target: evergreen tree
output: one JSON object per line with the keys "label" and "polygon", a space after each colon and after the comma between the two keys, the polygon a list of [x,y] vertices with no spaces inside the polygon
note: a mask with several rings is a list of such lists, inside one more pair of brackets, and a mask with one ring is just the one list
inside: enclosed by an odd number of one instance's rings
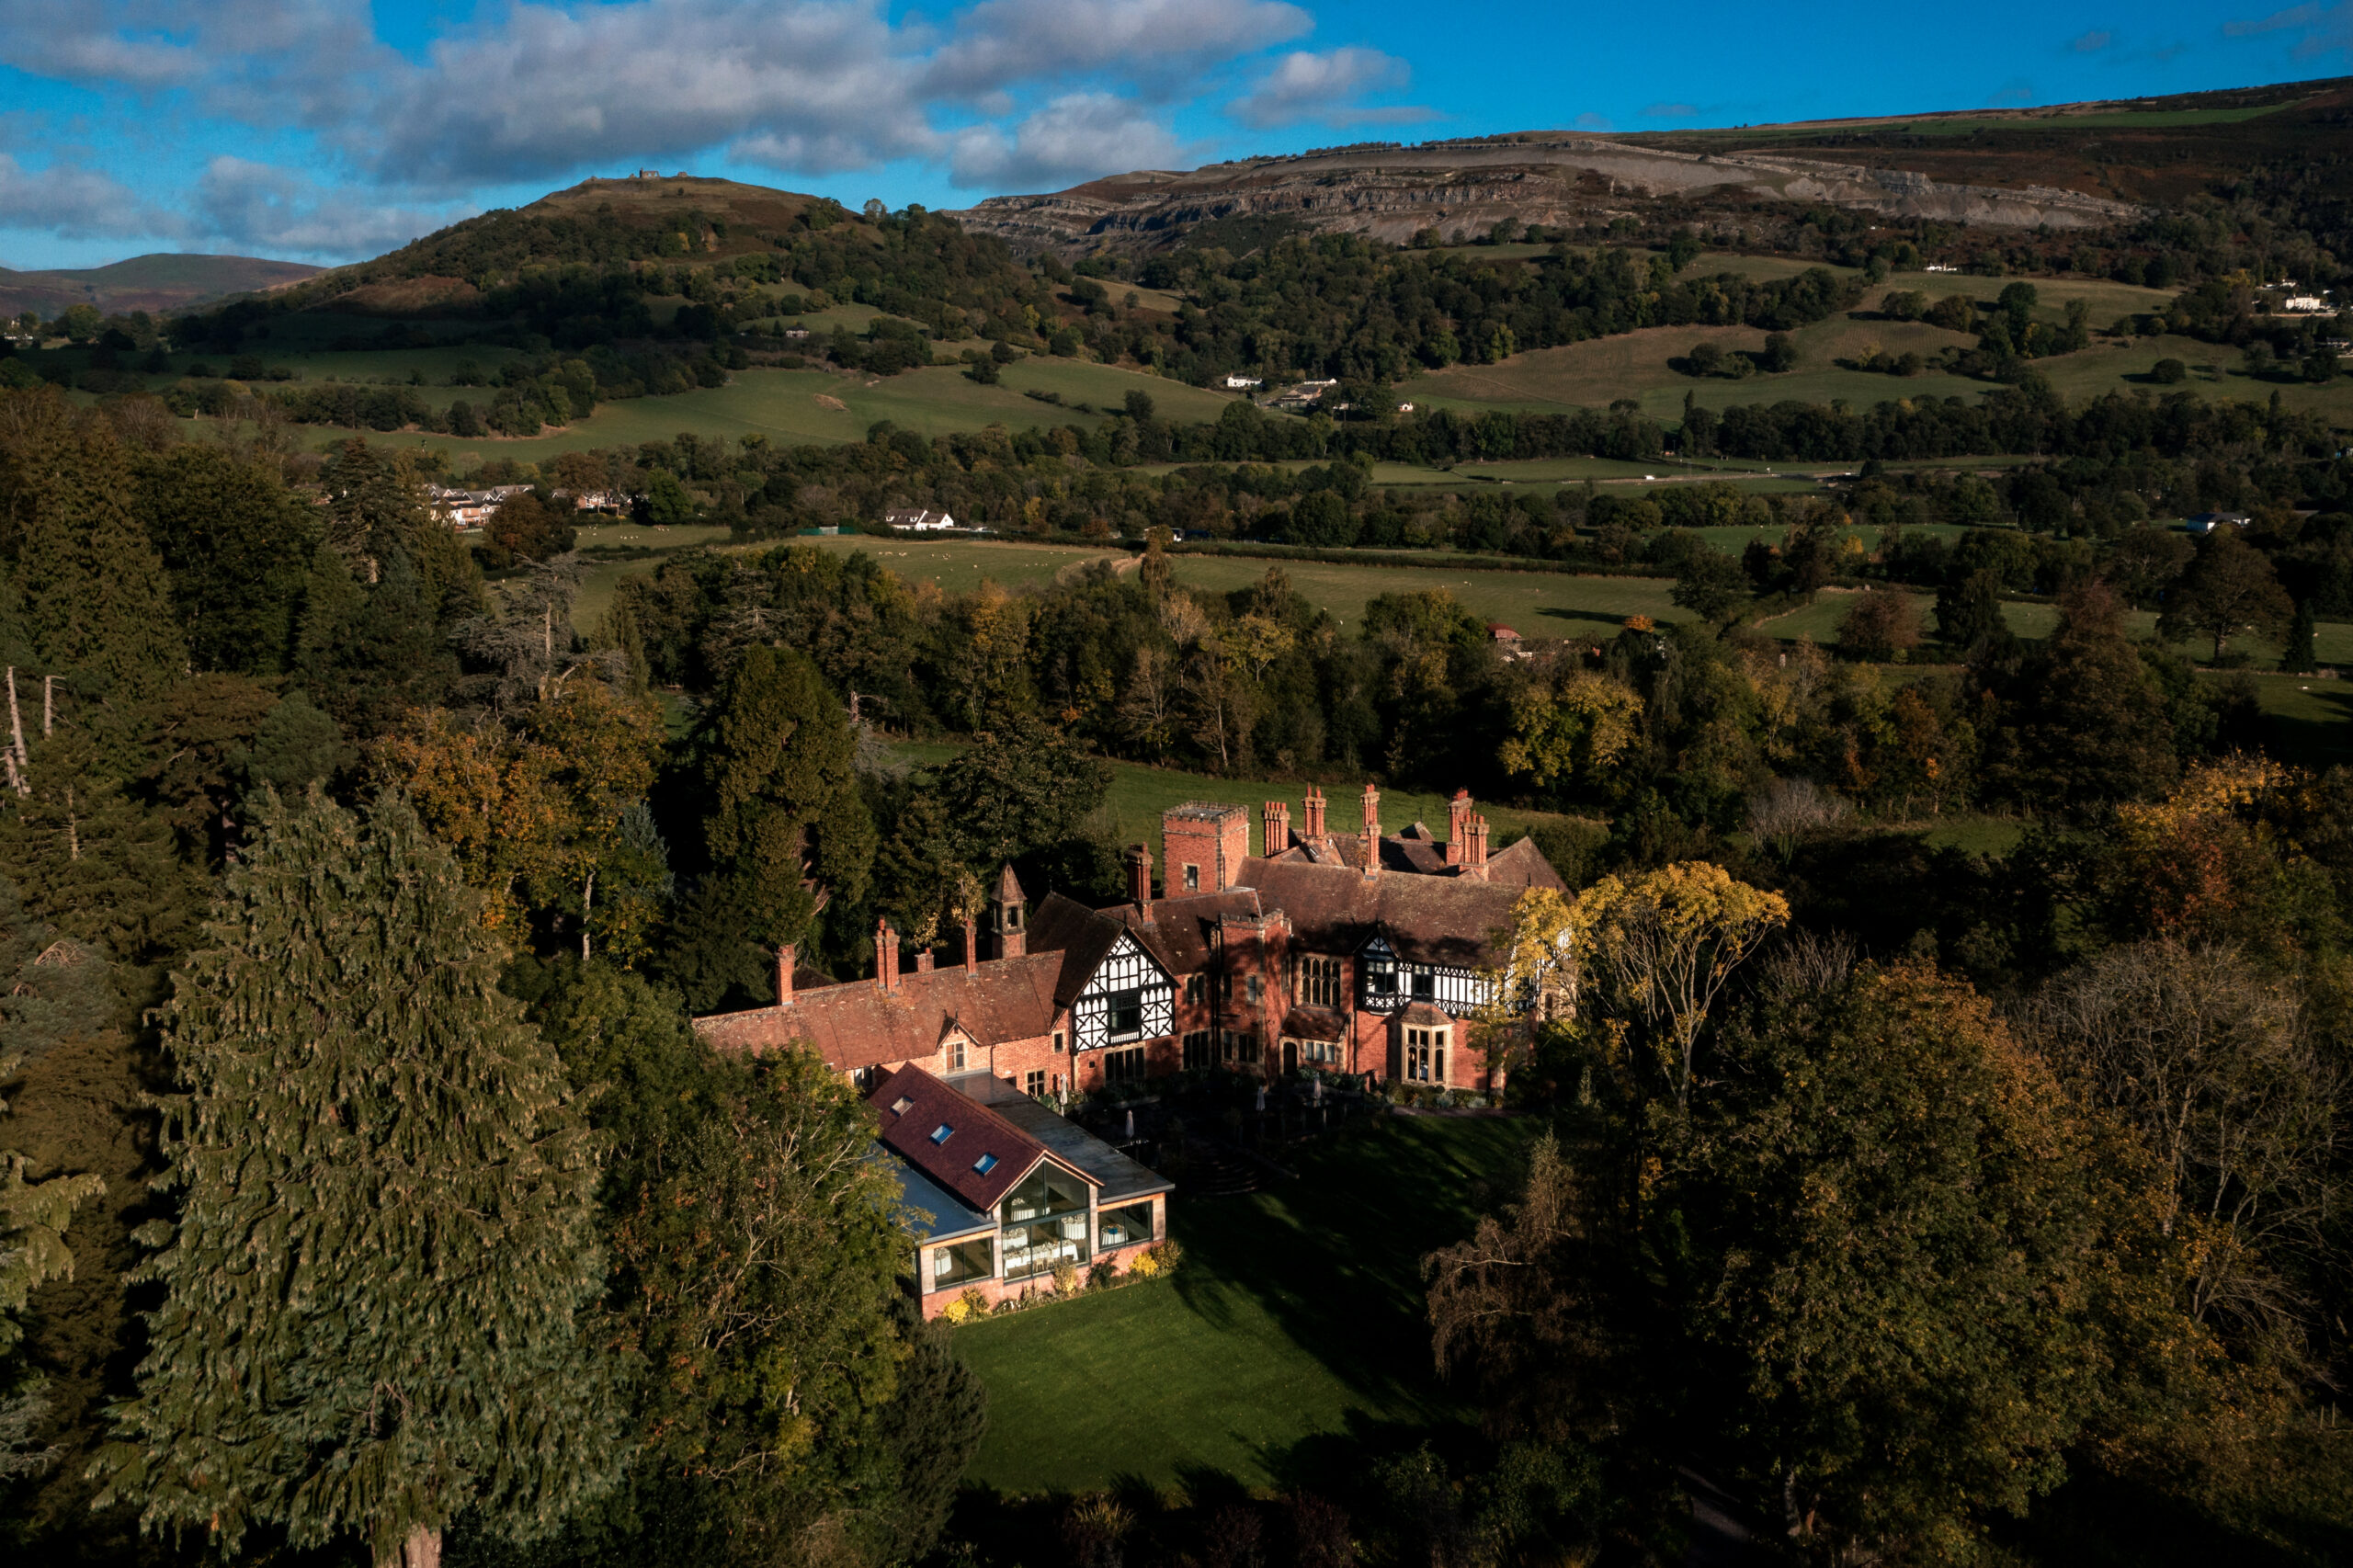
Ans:
{"label": "evergreen tree", "polygon": [[0,507],[16,517],[16,578],[37,654],[48,671],[83,673],[101,696],[134,700],[152,693],[186,665],[187,651],[172,610],[168,574],[133,507],[135,486],[128,455],[105,424],[60,418],[40,420],[17,437],[0,470]]}
{"label": "evergreen tree", "polygon": [[269,465],[242,460],[223,449],[189,443],[142,458],[136,463],[138,511],[170,575],[173,603],[196,668],[267,676],[289,667],[307,564],[322,530],[314,509],[297,499]]}
{"label": "evergreen tree", "polygon": [[2314,643],[2315,621],[2310,599],[2297,601],[2288,630],[2284,653],[2279,667],[2286,673],[2309,674],[2317,670],[2317,660]]}
{"label": "evergreen tree", "polygon": [[512,1536],[541,1534],[608,1481],[616,1463],[608,1378],[574,1327],[599,1290],[603,1262],[592,1231],[597,1143],[568,1102],[558,1056],[497,986],[503,952],[483,927],[480,900],[404,802],[385,796],[364,822],[313,792],[301,804],[270,803],[249,857],[232,869],[202,948],[176,976],[164,1041],[187,1090],[165,1108],[165,1151],[181,1216],[142,1276],[162,1289],[134,1397],[119,1406],[103,1503],[138,1500],[147,1528],[202,1528],[227,1551],[257,1526],[277,1526],[298,1549],[360,1536],[378,1565],[436,1568],[443,1528],[463,1511]]}
{"label": "evergreen tree", "polygon": [[800,653],[756,646],[745,651],[700,738],[703,777],[711,804],[704,824],[706,847],[714,869],[732,885],[733,904],[750,923],[742,935],[765,947],[806,940],[820,909],[833,896],[853,903],[863,896],[875,852],[875,830],[855,773],[856,736],[843,707],[810,660]]}
{"label": "evergreen tree", "polygon": [[2079,585],[2062,599],[2060,624],[2014,684],[2018,722],[1995,769],[2022,801],[2079,809],[2111,801],[2145,799],[2163,792],[2177,776],[2177,761],[2165,702],[2143,660],[2124,631],[2120,600],[2097,582]]}

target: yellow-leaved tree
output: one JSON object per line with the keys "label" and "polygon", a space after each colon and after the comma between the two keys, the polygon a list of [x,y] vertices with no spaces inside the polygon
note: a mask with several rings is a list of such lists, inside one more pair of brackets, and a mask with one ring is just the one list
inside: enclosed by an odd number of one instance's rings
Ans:
{"label": "yellow-leaved tree", "polygon": [[1600,675],[1578,669],[1557,682],[1530,684],[1511,698],[1511,734],[1499,750],[1499,759],[1507,772],[1546,788],[1598,783],[1601,773],[1627,751],[1636,737],[1643,715],[1642,699],[1625,686]]}
{"label": "yellow-leaved tree", "polygon": [[1740,881],[1711,862],[1680,862],[1635,877],[1607,876],[1579,895],[1570,917],[1580,932],[1588,983],[1611,1021],[1640,1033],[1681,1111],[1688,1111],[1697,1041],[1710,1007],[1735,968],[1790,917],[1783,897]]}

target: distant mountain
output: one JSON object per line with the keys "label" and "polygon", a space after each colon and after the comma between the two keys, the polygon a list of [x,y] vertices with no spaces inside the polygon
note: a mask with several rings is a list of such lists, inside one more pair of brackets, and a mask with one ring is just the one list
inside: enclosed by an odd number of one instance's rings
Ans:
{"label": "distant mountain", "polygon": [[324,269],[304,264],[244,256],[158,252],[95,268],[17,271],[0,267],[0,312],[12,316],[30,309],[49,319],[74,304],[87,302],[108,313],[143,310],[155,313],[182,310],[231,295],[264,290],[301,281]]}
{"label": "distant mountain", "polygon": [[1813,208],[1832,207],[1894,221],[2017,231],[2109,229],[2200,194],[2244,194],[2249,183],[2288,192],[2298,206],[2334,209],[2316,227],[2340,227],[2353,189],[2353,77],[2230,91],[2016,110],[1979,110],[1791,124],[1605,136],[1544,131],[1408,145],[1369,143],[1220,164],[1188,172],[1142,171],[1099,179],[1055,194],[995,197],[952,216],[1027,253],[1051,249],[1074,257],[1104,249],[1142,254],[1196,243],[1245,249],[1284,231],[1351,231],[1400,244],[1424,229],[1475,239],[1502,220],[1574,228],[1626,218],[1643,230],[1676,222],[1774,227]]}

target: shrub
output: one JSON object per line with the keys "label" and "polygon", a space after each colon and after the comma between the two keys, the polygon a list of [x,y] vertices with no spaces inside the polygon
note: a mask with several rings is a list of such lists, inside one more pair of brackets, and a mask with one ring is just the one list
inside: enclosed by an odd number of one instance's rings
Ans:
{"label": "shrub", "polygon": [[2178,358],[2165,358],[2156,362],[2151,372],[2152,380],[2160,384],[2177,384],[2186,380],[2188,372],[2185,363]]}
{"label": "shrub", "polygon": [[1164,1274],[1174,1272],[1182,1261],[1183,1255],[1180,1244],[1171,1237],[1154,1244],[1138,1259],[1134,1271],[1142,1273],[1142,1265],[1149,1260],[1154,1266],[1152,1273]]}
{"label": "shrub", "polygon": [[1116,1261],[1108,1260],[1091,1267],[1087,1279],[1087,1290],[1092,1290],[1111,1289],[1120,1282],[1120,1272]]}
{"label": "shrub", "polygon": [[990,1315],[991,1304],[985,1295],[976,1288],[968,1288],[944,1310],[942,1315],[951,1324],[960,1324]]}
{"label": "shrub", "polygon": [[1068,1297],[1075,1294],[1079,1288],[1079,1272],[1074,1263],[1065,1261],[1055,1266],[1052,1275],[1055,1292],[1058,1297]]}

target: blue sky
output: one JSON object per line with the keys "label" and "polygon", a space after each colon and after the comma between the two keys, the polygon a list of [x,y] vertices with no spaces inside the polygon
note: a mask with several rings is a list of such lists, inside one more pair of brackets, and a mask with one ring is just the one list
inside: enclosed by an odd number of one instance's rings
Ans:
{"label": "blue sky", "polygon": [[1993,0],[1963,9],[1853,4],[1614,6],[1253,0],[996,0],[926,9],[858,0],[0,0],[0,266],[85,267],[152,250],[204,250],[333,262],[369,256],[487,207],[517,205],[585,176],[653,165],[901,205],[966,206],[986,194],[1057,189],[1097,175],[1374,138],[1404,141],[1533,129],[1641,130],[2128,97],[2353,74],[2353,0],[2293,6]]}

